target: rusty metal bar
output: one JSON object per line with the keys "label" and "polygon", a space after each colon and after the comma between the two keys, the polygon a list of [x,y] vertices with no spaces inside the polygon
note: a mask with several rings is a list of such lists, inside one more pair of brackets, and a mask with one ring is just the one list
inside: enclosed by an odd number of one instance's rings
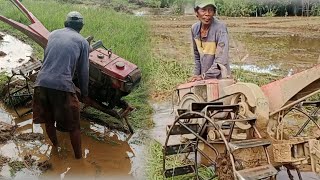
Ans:
{"label": "rusty metal bar", "polygon": [[269,114],[271,115],[268,116],[272,116],[279,112],[291,107],[300,102],[301,102],[306,99],[318,93],[320,93],[320,89],[304,97],[289,104]]}

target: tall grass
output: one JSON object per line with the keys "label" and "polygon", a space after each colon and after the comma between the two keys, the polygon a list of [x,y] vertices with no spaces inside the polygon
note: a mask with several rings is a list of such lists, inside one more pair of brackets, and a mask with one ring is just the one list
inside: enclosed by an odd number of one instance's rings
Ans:
{"label": "tall grass", "polygon": [[[236,17],[243,16],[283,16],[290,15],[288,16],[298,15],[302,15],[302,6],[301,1],[293,0],[276,0],[278,1],[272,0],[211,0],[215,2],[218,8],[219,15]],[[130,0],[136,2],[144,2],[147,6],[154,7],[168,7],[173,8],[177,13],[183,13],[182,9],[186,3],[193,3],[197,0],[135,0]],[[319,16],[320,8],[320,1],[310,1],[309,15],[315,16]],[[303,13],[306,15],[306,12]]]}
{"label": "tall grass", "polygon": [[[84,6],[80,4],[60,3],[53,0],[24,0],[22,3],[43,23],[46,28],[50,31],[63,27],[64,20],[67,13],[74,10],[79,12],[85,17],[85,25],[81,33],[85,37],[92,35],[97,39],[102,40],[105,46],[112,49],[114,53],[134,63],[142,70],[143,78],[142,82],[139,88],[127,97],[129,103],[136,107],[136,111],[132,115],[131,122],[132,120],[135,128],[147,128],[152,125],[151,118],[152,110],[148,103],[148,98],[150,82],[149,80],[152,72],[158,70],[152,62],[152,59],[150,55],[149,33],[148,26],[144,20],[138,17],[128,15],[122,13],[118,13],[113,10],[92,6]],[[24,16],[7,0],[0,0],[0,14],[9,17],[13,19],[27,24],[28,22]],[[16,35],[30,43],[32,41],[25,36],[1,22],[0,23],[0,28]],[[43,50],[33,42],[31,43],[35,50],[35,54],[40,60],[43,56]]]}

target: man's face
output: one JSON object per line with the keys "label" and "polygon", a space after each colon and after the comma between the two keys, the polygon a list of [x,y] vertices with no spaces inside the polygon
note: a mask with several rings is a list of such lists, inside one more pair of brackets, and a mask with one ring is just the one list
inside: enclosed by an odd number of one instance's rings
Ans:
{"label": "man's face", "polygon": [[196,13],[197,16],[200,21],[204,24],[210,24],[212,21],[214,14],[215,16],[215,11],[213,6],[209,5],[202,8],[199,8],[197,12]]}

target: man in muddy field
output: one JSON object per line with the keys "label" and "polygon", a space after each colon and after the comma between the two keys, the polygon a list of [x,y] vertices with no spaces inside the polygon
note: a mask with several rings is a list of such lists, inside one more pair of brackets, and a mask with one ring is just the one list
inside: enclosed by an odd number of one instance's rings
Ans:
{"label": "man in muddy field", "polygon": [[193,46],[195,63],[194,74],[190,81],[195,81],[214,78],[220,79],[230,75],[229,56],[228,58],[229,46],[228,34],[226,25],[221,22],[216,18],[214,17],[216,12],[216,7],[213,0],[198,0],[195,2],[195,6],[194,10],[199,21],[199,22],[193,24],[191,29]]}
{"label": "man in muddy field", "polygon": [[33,102],[33,123],[45,123],[46,132],[53,145],[57,148],[59,146],[56,133],[56,129],[63,132],[69,132],[71,142],[74,152],[75,158],[79,159],[82,158],[80,123],[80,104],[76,95],[76,88],[72,80],[75,72],[76,72],[79,80],[79,85],[81,93],[82,101],[87,101],[89,77],[89,43],[79,34],[84,24],[82,15],[78,12],[73,11],[73,12],[68,13],[65,23],[65,28],[53,31],[49,36],[47,45],[45,49],[43,64],[36,79]]}

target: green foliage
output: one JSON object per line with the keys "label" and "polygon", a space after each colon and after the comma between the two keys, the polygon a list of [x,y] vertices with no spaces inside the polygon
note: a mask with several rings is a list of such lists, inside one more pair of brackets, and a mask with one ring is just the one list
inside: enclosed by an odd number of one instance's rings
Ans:
{"label": "green foliage", "polygon": [[4,94],[2,90],[6,87],[7,80],[8,82],[8,77],[6,73],[4,72],[0,72],[0,97],[3,97],[4,95]]}
{"label": "green foliage", "polygon": [[[291,10],[291,15],[301,14],[302,7],[300,3],[296,3],[292,0],[280,0],[276,1],[266,0],[215,0],[216,4],[217,4],[218,10],[219,15],[236,17],[243,16],[284,16],[288,15],[288,11]],[[311,12],[310,10],[310,15],[316,16],[320,15],[320,2],[314,2],[310,4]],[[298,12],[293,12],[295,7]]]}
{"label": "green foliage", "polygon": [[161,0],[146,0],[144,1],[147,6],[156,8],[160,8],[161,4]]}
{"label": "green foliage", "polygon": [[26,168],[25,164],[21,161],[12,161],[8,163],[8,164],[10,168],[10,173],[11,177],[14,177],[16,173],[20,171],[24,168]]}
{"label": "green foliage", "polygon": [[257,84],[255,85],[261,86],[267,84],[276,80],[280,79],[281,77],[269,74],[260,73],[256,73],[249,71],[248,71],[241,69],[233,69],[232,72],[233,77],[239,82],[243,82]]}
{"label": "green foliage", "polygon": [[270,11],[266,13],[262,16],[270,17],[274,17],[276,14],[276,12],[274,11]]}
{"label": "green foliage", "polygon": [[314,3],[312,7],[311,8],[310,14],[314,16],[320,16],[320,3]]}
{"label": "green foliage", "polygon": [[[164,179],[162,174],[163,170],[163,165],[162,167],[163,160],[162,145],[159,143],[155,141],[151,141],[148,147],[148,155],[146,169],[146,173],[147,179],[154,180],[162,180]],[[199,173],[200,179],[207,180],[212,179],[210,180],[214,180],[216,179],[213,170],[207,167],[203,166],[199,168]],[[182,161],[183,157],[169,157],[167,160],[166,165],[170,168],[181,166],[182,166],[187,163]],[[182,180],[193,179],[193,175],[181,175],[183,176],[178,176],[170,178],[165,178],[168,180]]]}
{"label": "green foliage", "polygon": [[256,6],[249,1],[251,0],[216,0],[216,4],[218,8],[218,11],[219,15],[231,16],[235,17],[242,16],[249,16],[256,11]]}

